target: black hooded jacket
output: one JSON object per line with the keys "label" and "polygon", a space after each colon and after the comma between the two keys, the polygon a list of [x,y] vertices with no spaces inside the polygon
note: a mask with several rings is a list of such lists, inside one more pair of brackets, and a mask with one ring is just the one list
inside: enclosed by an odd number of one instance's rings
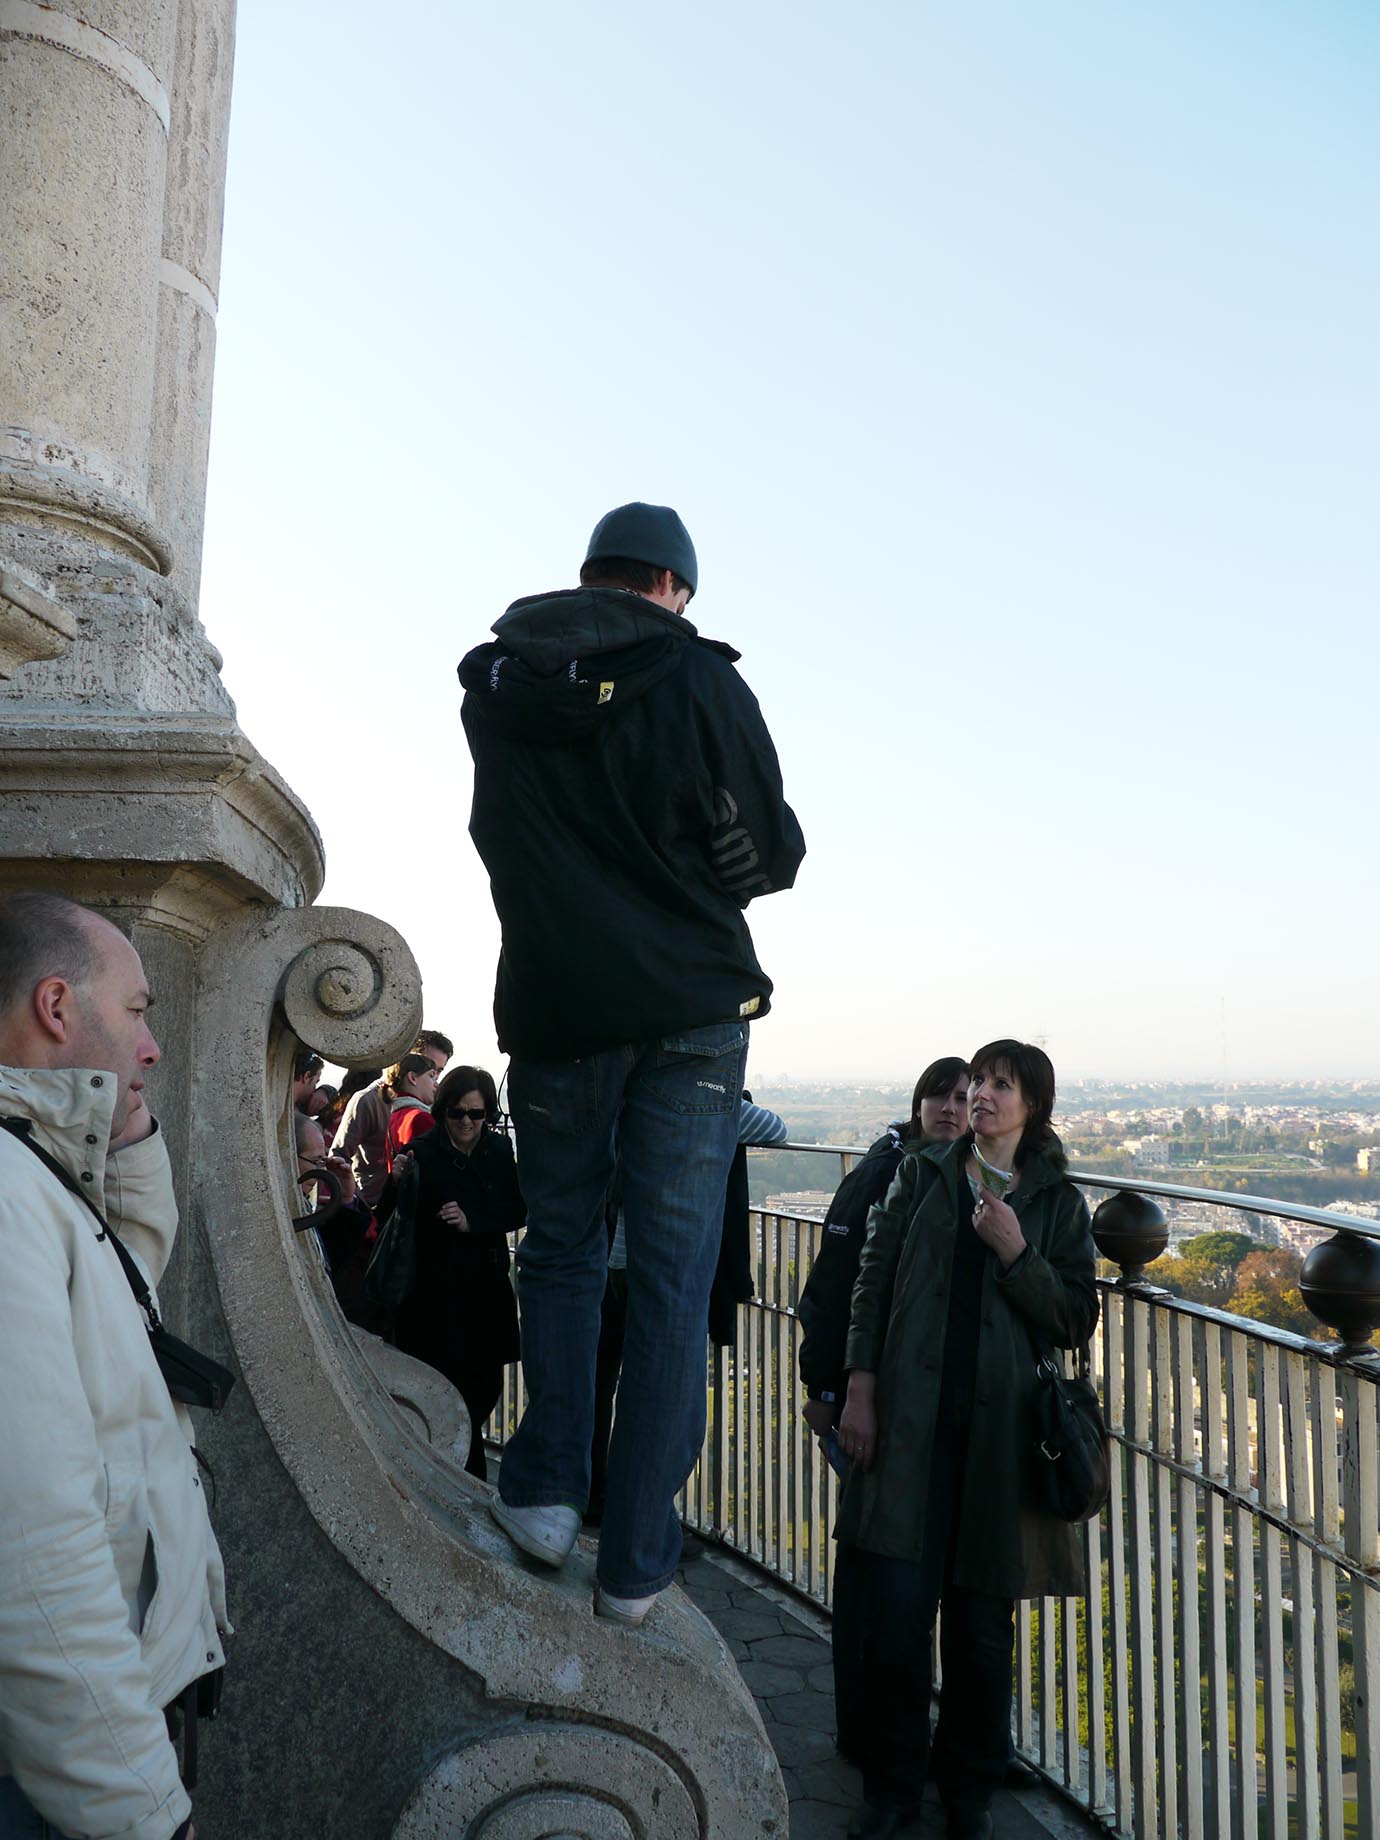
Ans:
{"label": "black hooded jacket", "polygon": [[800,827],[784,799],[777,757],[755,699],[735,671],[736,651],[700,637],[689,621],[628,590],[588,588],[520,600],[495,624],[496,641],[476,648],[460,662],[464,726],[476,768],[470,832],[488,872],[503,933],[494,1008],[500,1047],[523,1060],[562,1060],[715,1022],[765,1014],[773,986],[757,962],[742,909],[755,896],[791,886],[805,849]]}
{"label": "black hooded jacket", "polygon": [[796,1310],[803,1330],[799,1350],[799,1371],[809,1397],[828,1396],[841,1411],[847,1380],[845,1352],[850,1321],[852,1292],[857,1277],[871,1209],[883,1200],[904,1157],[906,1125],[898,1120],[870,1147],[864,1159],[845,1175],[826,1212],[819,1253],[813,1263]]}

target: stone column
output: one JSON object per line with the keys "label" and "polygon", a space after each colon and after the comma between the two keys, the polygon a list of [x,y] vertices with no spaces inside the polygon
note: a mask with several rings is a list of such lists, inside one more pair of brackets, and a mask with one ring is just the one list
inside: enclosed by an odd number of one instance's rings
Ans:
{"label": "stone column", "polygon": [[460,1403],[356,1338],[340,1314],[295,1189],[287,1098],[291,1055],[302,1042],[345,1064],[377,1063],[409,1043],[421,1019],[420,978],[404,940],[370,916],[312,906],[324,873],[320,840],[306,809],[244,736],[196,614],[234,16],[233,0],[0,0],[0,778],[0,885],[57,887],[105,911],[128,928],[151,973],[164,1056],[150,1092],[179,1172],[182,1232],[161,1300],[175,1327],[240,1371],[227,1411],[197,1428],[217,1478],[215,1507],[235,1616],[225,1717],[205,1735],[197,1823],[222,1836],[574,1836],[597,1840],[785,1840],[785,1792],[755,1709],[721,1640],[674,1591],[640,1633],[593,1621],[589,1552],[577,1553],[558,1582],[519,1563],[454,1457]]}

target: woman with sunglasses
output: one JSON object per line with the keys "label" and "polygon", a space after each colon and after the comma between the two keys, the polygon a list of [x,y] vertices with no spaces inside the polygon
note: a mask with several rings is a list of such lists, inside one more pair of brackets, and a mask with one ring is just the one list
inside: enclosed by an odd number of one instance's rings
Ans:
{"label": "woman with sunglasses", "polygon": [[396,1346],[444,1374],[463,1396],[473,1428],[466,1470],[484,1480],[483,1428],[501,1393],[503,1368],[519,1353],[516,1303],[509,1275],[510,1257],[507,1235],[523,1225],[526,1213],[511,1143],[497,1131],[498,1105],[493,1077],[482,1068],[452,1067],[439,1084],[431,1110],[437,1128],[413,1140],[415,1232],[416,1262],[412,1290],[397,1308]]}

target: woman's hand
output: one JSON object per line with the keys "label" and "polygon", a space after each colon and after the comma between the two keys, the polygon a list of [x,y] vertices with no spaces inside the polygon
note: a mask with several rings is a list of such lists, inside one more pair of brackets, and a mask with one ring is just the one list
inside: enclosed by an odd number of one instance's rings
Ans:
{"label": "woman's hand", "polygon": [[1027,1244],[1014,1211],[1006,1201],[984,1190],[974,1205],[973,1226],[979,1237],[995,1254],[1004,1270],[1010,1267],[1025,1249]]}
{"label": "woman's hand", "polygon": [[871,1468],[876,1453],[878,1428],[875,1400],[875,1374],[855,1370],[850,1376],[846,1401],[840,1418],[838,1432],[839,1444],[843,1454],[865,1471]]}
{"label": "woman's hand", "polygon": [[467,1233],[470,1229],[466,1215],[456,1201],[446,1201],[439,1210],[439,1217],[462,1233]]}

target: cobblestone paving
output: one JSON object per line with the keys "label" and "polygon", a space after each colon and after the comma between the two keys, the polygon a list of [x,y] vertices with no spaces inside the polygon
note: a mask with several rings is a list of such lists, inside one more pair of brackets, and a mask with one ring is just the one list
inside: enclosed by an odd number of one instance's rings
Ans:
{"label": "cobblestone paving", "polygon": [[[791,1805],[790,1840],[842,1840],[861,1796],[861,1775],[835,1754],[832,1679],[827,1618],[766,1583],[747,1567],[688,1536],[679,1580],[689,1596],[724,1636],[754,1697],[779,1760]],[[993,1809],[996,1840],[1082,1840],[1098,1831],[1043,1786],[999,1795]],[[944,1840],[943,1812],[931,1788],[920,1827],[914,1829],[918,1840]]]}

